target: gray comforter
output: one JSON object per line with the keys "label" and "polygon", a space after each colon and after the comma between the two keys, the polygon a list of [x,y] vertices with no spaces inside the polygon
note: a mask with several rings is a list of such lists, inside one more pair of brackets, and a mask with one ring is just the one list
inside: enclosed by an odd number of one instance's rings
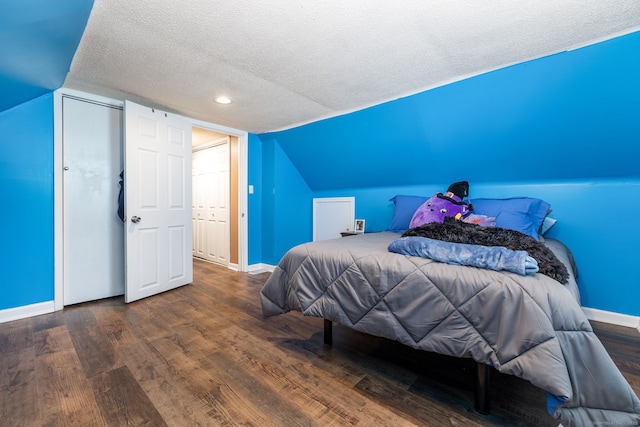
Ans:
{"label": "gray comforter", "polygon": [[[572,269],[568,285],[563,285],[543,274],[523,275],[441,263],[425,258],[390,253],[386,247],[400,236],[396,233],[382,232],[303,244],[292,249],[283,257],[261,291],[261,303],[265,317],[296,310],[310,316],[323,317],[362,332],[399,341],[414,348],[460,357],[470,357],[477,361],[491,365],[501,372],[519,376],[563,401],[552,413],[565,427],[597,425],[640,425],[640,402],[594,333],[579,304],[579,295]],[[548,239],[545,244],[569,267],[571,261],[567,250],[560,242]]]}

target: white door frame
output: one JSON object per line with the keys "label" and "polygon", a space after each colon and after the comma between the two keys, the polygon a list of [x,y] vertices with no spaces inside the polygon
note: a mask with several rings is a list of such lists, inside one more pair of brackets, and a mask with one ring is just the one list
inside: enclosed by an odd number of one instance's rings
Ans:
{"label": "white door frame", "polygon": [[[117,100],[67,88],[62,88],[54,91],[54,310],[61,310],[64,305],[64,259],[63,252],[64,248],[63,209],[63,134],[62,97],[67,96],[108,105],[120,108],[124,107],[124,101]],[[247,216],[248,198],[247,194],[248,170],[248,132],[195,119],[187,118],[193,126],[238,137],[238,233],[238,270],[246,273],[248,266],[248,220]]]}

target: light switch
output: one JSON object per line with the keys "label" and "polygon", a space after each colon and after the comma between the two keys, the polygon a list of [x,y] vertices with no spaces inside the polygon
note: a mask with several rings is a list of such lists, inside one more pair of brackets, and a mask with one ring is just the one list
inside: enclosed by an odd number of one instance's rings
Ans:
{"label": "light switch", "polygon": [[249,194],[253,194],[254,192],[254,187],[253,185],[249,185],[248,188],[248,192]]}

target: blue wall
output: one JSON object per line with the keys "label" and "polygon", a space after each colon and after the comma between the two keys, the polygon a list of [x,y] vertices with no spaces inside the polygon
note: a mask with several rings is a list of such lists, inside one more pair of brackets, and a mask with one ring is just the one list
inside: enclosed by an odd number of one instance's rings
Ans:
{"label": "blue wall", "polygon": [[0,270],[4,273],[0,284],[0,310],[51,301],[54,297],[54,259],[53,225],[54,217],[53,154],[54,147],[53,128],[53,91],[62,85],[88,20],[94,0],[3,0],[0,4],[0,181],[3,194],[0,212],[0,221],[3,225],[0,237]]}
{"label": "blue wall", "polygon": [[70,68],[71,62],[86,26],[93,4],[93,0],[1,0],[0,8],[0,112],[57,89],[62,85]]}
{"label": "blue wall", "polygon": [[0,223],[2,227],[0,266],[3,276],[0,282],[0,310],[53,300],[54,294],[54,264],[53,260],[54,248],[53,234],[54,208],[53,164],[53,95],[50,93],[0,113],[0,184],[3,202],[0,211]]}
{"label": "blue wall", "polygon": [[265,137],[262,143],[263,162],[262,169],[262,230],[261,234],[262,242],[261,250],[263,263],[274,265],[278,262],[284,252],[296,245],[310,240],[309,237],[312,233],[312,225],[309,219],[312,215],[312,193],[308,186],[277,142],[273,138]]}
{"label": "blue wall", "polygon": [[563,53],[516,65],[357,112],[272,134],[300,172],[313,191],[451,182],[462,175],[473,177],[476,181],[499,182],[530,180],[565,180],[640,176],[637,160],[640,156],[640,127],[637,123],[640,116],[640,32],[570,52]]}
{"label": "blue wall", "polygon": [[[428,196],[445,189],[449,183],[463,179],[471,181],[471,197],[496,197],[529,196],[542,198],[551,204],[558,223],[549,234],[570,245],[579,265],[583,306],[632,315],[640,315],[640,293],[633,260],[640,258],[640,222],[622,220],[631,216],[640,206],[640,54],[640,33],[634,33],[588,47],[547,57],[499,70],[357,112],[279,132],[259,135],[271,152],[281,148],[310,190],[310,197],[356,196],[356,217],[367,219],[367,231],[384,230],[391,219],[393,207],[387,200],[397,194],[420,194]],[[276,182],[280,174],[291,174],[290,167],[284,172],[265,155],[262,166],[264,174],[270,181],[263,191],[292,191],[286,178]],[[274,219],[273,230],[286,229],[276,213],[288,208],[274,199],[263,204],[262,218]],[[309,214],[304,225],[288,229],[288,240],[292,243],[311,240],[311,218]],[[266,239],[262,244],[263,262],[272,263],[284,254],[287,245],[276,246]]]}

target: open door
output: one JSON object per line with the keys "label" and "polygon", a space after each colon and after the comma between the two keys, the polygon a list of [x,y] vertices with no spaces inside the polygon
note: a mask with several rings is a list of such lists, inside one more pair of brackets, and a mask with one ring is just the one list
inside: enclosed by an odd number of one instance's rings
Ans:
{"label": "open door", "polygon": [[181,117],[126,101],[124,102],[125,146],[125,299],[127,303],[172,289],[192,282],[193,276],[192,249],[191,124]]}

